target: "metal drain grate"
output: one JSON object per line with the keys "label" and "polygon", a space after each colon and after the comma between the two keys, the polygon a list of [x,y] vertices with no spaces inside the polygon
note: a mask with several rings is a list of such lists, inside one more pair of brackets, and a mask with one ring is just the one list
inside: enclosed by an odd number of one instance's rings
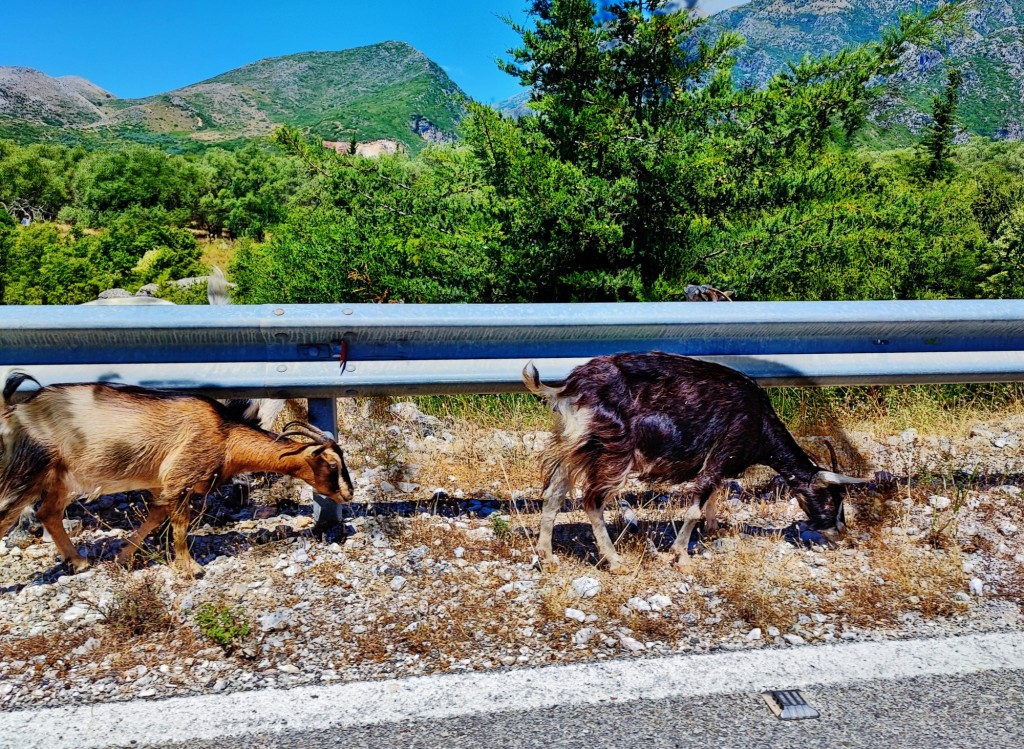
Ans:
{"label": "metal drain grate", "polygon": [[798,690],[773,690],[762,693],[762,698],[777,717],[783,720],[797,720],[821,717],[816,709],[809,705]]}

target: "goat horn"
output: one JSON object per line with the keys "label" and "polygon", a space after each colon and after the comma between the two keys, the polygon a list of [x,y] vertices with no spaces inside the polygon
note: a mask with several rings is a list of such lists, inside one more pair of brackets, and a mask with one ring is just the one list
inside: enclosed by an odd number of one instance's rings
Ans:
{"label": "goat horn", "polygon": [[285,429],[295,428],[323,438],[333,439],[333,435],[318,428],[306,422],[298,421],[292,421],[285,425]]}
{"label": "goat horn", "polygon": [[306,423],[297,421],[293,421],[285,425],[285,434],[297,434],[308,437],[321,444],[326,444],[334,440],[333,435],[318,429]]}
{"label": "goat horn", "polygon": [[852,477],[831,471],[821,470],[815,474],[814,479],[821,483],[841,485],[863,484],[868,483],[867,479]]}
{"label": "goat horn", "polygon": [[839,469],[837,455],[830,441],[826,439],[824,443],[827,448],[831,458],[831,463],[832,471],[838,473]]}

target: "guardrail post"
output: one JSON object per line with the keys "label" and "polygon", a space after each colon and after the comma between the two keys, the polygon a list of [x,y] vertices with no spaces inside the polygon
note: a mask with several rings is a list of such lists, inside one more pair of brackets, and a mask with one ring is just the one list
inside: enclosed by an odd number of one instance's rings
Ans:
{"label": "guardrail post", "polygon": [[[309,417],[311,425],[338,437],[337,404],[334,398],[310,398],[308,402]],[[319,531],[323,531],[335,526],[341,522],[341,505],[329,498],[314,492],[313,497],[313,510],[314,528]]]}

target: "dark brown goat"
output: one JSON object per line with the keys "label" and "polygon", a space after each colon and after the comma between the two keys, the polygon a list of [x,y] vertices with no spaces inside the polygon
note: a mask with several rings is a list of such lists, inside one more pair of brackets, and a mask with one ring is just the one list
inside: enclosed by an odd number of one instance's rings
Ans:
{"label": "dark brown goat", "polygon": [[[691,480],[697,502],[687,510],[685,523],[672,548],[677,566],[686,566],[688,538],[722,478],[737,476],[754,463],[768,465],[784,477],[815,530],[831,532],[841,528],[843,517],[843,485],[865,481],[821,469],[805,454],[774,411],[765,392],[752,379],[728,367],[683,356],[656,352],[597,357],[574,369],[559,387],[543,385],[532,362],[522,370],[526,388],[548,400],[556,418],[554,441],[544,456],[544,504],[537,550],[545,567],[558,566],[551,547],[555,516],[576,483],[583,485],[583,505],[592,525],[601,557],[613,573],[626,572],[610,539],[603,517],[603,505],[622,487],[631,471],[646,479],[679,483]],[[714,503],[707,507],[708,524],[714,524]]]}
{"label": "dark brown goat", "polygon": [[[10,529],[26,507],[41,499],[38,516],[64,558],[77,572],[89,564],[78,553],[61,524],[66,505],[82,494],[148,490],[152,496],[149,515],[120,551],[119,562],[127,563],[149,533],[169,517],[173,528],[176,564],[192,574],[202,571],[189,554],[186,542],[190,496],[206,494],[237,473],[262,471],[276,472],[299,478],[338,502],[350,501],[353,489],[341,449],[330,435],[303,424],[290,424],[284,434],[273,434],[245,423],[228,406],[200,396],[103,383],[52,385],[33,392],[21,403],[9,404],[20,383],[33,379],[24,373],[12,373],[6,378],[0,403],[0,538]],[[311,439],[312,443],[291,441],[290,436]]]}

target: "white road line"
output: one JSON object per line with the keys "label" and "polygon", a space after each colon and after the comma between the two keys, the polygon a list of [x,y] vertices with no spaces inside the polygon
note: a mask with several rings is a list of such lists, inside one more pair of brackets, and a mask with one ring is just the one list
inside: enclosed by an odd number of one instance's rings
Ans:
{"label": "white road line", "polygon": [[480,673],[455,674],[164,699],[101,704],[0,713],[0,747],[14,749],[78,749],[224,738],[257,732],[313,730],[508,711],[522,711],[563,705],[736,693],[934,675],[953,675],[1005,669],[1024,669],[1024,632],[961,636],[947,639],[892,641],[635,659]]}

